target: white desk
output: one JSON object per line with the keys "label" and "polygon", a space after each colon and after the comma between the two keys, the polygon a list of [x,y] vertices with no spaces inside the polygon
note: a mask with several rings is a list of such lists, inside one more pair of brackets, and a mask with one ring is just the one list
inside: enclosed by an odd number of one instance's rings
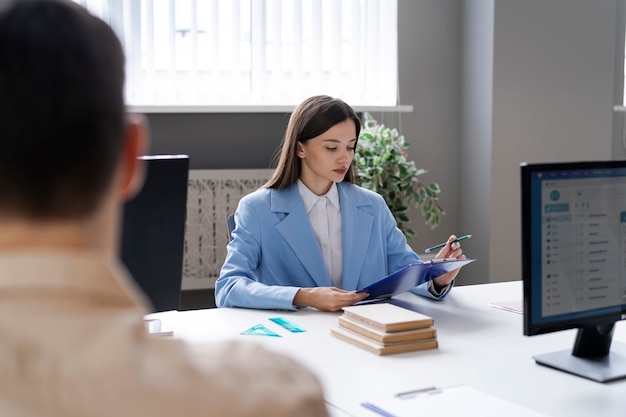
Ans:
{"label": "white desk", "polygon": [[[573,347],[575,335],[573,330],[532,337],[523,336],[522,315],[493,308],[489,303],[522,300],[521,281],[502,283],[457,287],[444,302],[435,302],[406,292],[394,299],[396,304],[411,308],[433,317],[438,334],[439,349],[398,354],[380,357],[331,336],[328,329],[337,326],[338,313],[324,313],[312,310],[293,312],[234,309],[216,309],[162,313],[157,316],[175,330],[175,336],[193,342],[207,342],[234,338],[261,343],[270,348],[289,354],[313,369],[321,379],[333,415],[375,417],[373,413],[361,407],[360,403],[373,397],[422,387],[466,384],[498,397],[555,417],[588,416],[626,416],[626,380],[603,384],[591,381],[538,365],[532,359],[532,355]],[[241,332],[260,323],[284,337],[243,336]],[[270,321],[269,317],[284,317],[306,329],[306,333],[291,333]],[[626,343],[626,323],[617,324],[614,339]]]}

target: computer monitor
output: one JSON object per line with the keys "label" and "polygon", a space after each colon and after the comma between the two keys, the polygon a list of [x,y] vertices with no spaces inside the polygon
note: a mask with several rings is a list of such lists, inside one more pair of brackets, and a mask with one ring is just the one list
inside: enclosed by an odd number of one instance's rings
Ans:
{"label": "computer monitor", "polygon": [[139,193],[124,206],[121,246],[121,259],[138,285],[142,289],[151,305],[153,313],[180,309],[187,199],[189,160],[188,155],[158,155],[141,157],[146,163],[146,173],[143,186]]}
{"label": "computer monitor", "polygon": [[534,356],[537,363],[597,381],[605,382],[626,377],[626,345],[612,341],[615,323],[626,318],[626,161],[596,161],[529,164],[521,164],[522,269],[524,296],[524,334],[529,336],[569,329],[578,329],[573,348]]}

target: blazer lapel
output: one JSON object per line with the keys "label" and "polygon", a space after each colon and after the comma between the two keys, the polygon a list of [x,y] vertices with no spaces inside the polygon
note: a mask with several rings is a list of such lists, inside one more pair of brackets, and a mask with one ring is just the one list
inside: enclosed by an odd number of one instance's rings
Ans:
{"label": "blazer lapel", "polygon": [[360,201],[359,196],[353,192],[350,185],[339,183],[339,189],[342,221],[343,237],[343,288],[350,290],[358,289],[357,286],[370,241],[371,232],[374,219],[372,215],[360,209],[363,204],[370,205],[368,201]]}
{"label": "blazer lapel", "polygon": [[326,270],[321,250],[318,245],[302,200],[298,192],[297,184],[283,190],[271,190],[271,210],[275,212],[280,212],[288,214],[276,226],[277,231],[279,232],[291,247],[301,263],[308,273],[318,286],[326,287],[331,286],[331,282]]}

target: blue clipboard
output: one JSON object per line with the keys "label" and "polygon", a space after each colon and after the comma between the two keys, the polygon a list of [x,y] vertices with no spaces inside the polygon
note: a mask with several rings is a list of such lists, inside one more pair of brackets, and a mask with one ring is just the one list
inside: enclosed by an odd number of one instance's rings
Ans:
{"label": "blue clipboard", "polygon": [[357,290],[357,292],[367,292],[370,294],[363,301],[386,299],[409,290],[419,285],[434,279],[441,275],[454,270],[475,261],[475,259],[435,259],[423,262],[411,264],[363,288]]}

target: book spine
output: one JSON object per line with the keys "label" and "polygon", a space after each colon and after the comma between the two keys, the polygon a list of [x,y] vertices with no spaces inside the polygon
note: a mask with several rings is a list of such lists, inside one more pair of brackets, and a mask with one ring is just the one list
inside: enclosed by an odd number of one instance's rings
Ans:
{"label": "book spine", "polygon": [[406,352],[415,351],[434,349],[438,348],[438,341],[435,339],[425,340],[413,343],[406,343],[387,346],[377,345],[373,342],[367,343],[359,339],[358,335],[355,337],[343,332],[331,329],[331,335],[361,348],[369,351],[378,355],[383,355]]}
{"label": "book spine", "polygon": [[371,331],[361,326],[346,320],[339,320],[339,326],[360,334],[372,340],[385,344],[391,343],[406,342],[436,338],[436,331],[434,328],[430,328],[418,329],[420,330],[425,330],[409,334],[402,332],[385,332],[383,335],[375,331]]}
{"label": "book spine", "polygon": [[429,327],[434,324],[434,320],[430,319],[426,319],[418,321],[412,322],[407,322],[393,323],[387,324],[378,322],[353,313],[345,310],[343,314],[347,316],[356,321],[360,322],[373,328],[379,330],[387,332],[392,332],[405,330],[409,330]]}
{"label": "book spine", "polygon": [[357,315],[347,311],[343,311],[345,312],[343,314],[349,317],[354,320],[369,326],[375,329],[377,329],[383,331],[387,331],[387,326],[386,326],[381,323],[365,318],[362,316]]}

